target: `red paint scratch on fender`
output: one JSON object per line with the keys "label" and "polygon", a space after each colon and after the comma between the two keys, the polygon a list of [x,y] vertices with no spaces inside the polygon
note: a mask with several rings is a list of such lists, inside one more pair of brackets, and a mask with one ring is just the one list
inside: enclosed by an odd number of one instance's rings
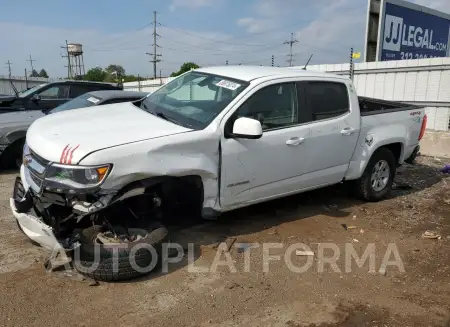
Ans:
{"label": "red paint scratch on fender", "polygon": [[73,149],[70,153],[70,155],[68,160],[69,161],[65,163],[71,164],[72,162],[73,155],[74,153],[80,145],[79,144],[74,148]]}
{"label": "red paint scratch on fender", "polygon": [[63,150],[60,159],[60,163],[62,163],[71,164],[73,157],[74,152],[78,149],[80,145],[79,144],[75,147],[74,148],[70,147],[70,144],[67,144]]}
{"label": "red paint scratch on fender", "polygon": [[67,144],[64,148],[61,154],[60,161],[60,163],[65,163],[63,162],[67,149],[68,151],[69,145],[69,144]]}

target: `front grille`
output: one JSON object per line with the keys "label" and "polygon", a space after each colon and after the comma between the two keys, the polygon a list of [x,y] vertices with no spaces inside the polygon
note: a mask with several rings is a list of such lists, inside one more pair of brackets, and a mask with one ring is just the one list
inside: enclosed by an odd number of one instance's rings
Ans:
{"label": "front grille", "polygon": [[24,151],[24,165],[29,177],[30,181],[35,185],[34,189],[38,192],[41,190],[47,167],[50,162],[46,160],[38,155],[31,149],[25,144]]}

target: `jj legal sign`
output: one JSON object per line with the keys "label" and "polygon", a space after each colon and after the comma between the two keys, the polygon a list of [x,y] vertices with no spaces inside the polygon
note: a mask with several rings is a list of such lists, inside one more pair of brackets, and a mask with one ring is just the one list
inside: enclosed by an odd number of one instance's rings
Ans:
{"label": "jj legal sign", "polygon": [[424,58],[445,57],[450,55],[450,15],[438,12],[425,7],[420,6],[400,0],[384,0],[382,4],[380,15],[379,35],[377,51],[378,60],[385,61],[392,60],[420,59]]}

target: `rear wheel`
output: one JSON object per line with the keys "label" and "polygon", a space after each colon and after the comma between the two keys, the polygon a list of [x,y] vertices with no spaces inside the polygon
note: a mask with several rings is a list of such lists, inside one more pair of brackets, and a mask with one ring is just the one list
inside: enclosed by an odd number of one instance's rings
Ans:
{"label": "rear wheel", "polygon": [[379,148],[372,156],[361,178],[356,181],[356,187],[357,195],[364,200],[374,202],[379,201],[388,196],[392,188],[392,185],[395,177],[396,169],[396,159],[392,152],[386,148]]}

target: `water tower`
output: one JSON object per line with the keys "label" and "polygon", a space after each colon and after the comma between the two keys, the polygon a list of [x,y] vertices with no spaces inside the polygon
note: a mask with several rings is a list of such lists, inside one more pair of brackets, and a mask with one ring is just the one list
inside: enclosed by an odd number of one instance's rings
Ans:
{"label": "water tower", "polygon": [[80,78],[85,75],[83,52],[82,45],[80,44],[74,43],[71,43],[67,44],[67,49],[69,60],[69,72],[70,78],[74,78],[76,79]]}

